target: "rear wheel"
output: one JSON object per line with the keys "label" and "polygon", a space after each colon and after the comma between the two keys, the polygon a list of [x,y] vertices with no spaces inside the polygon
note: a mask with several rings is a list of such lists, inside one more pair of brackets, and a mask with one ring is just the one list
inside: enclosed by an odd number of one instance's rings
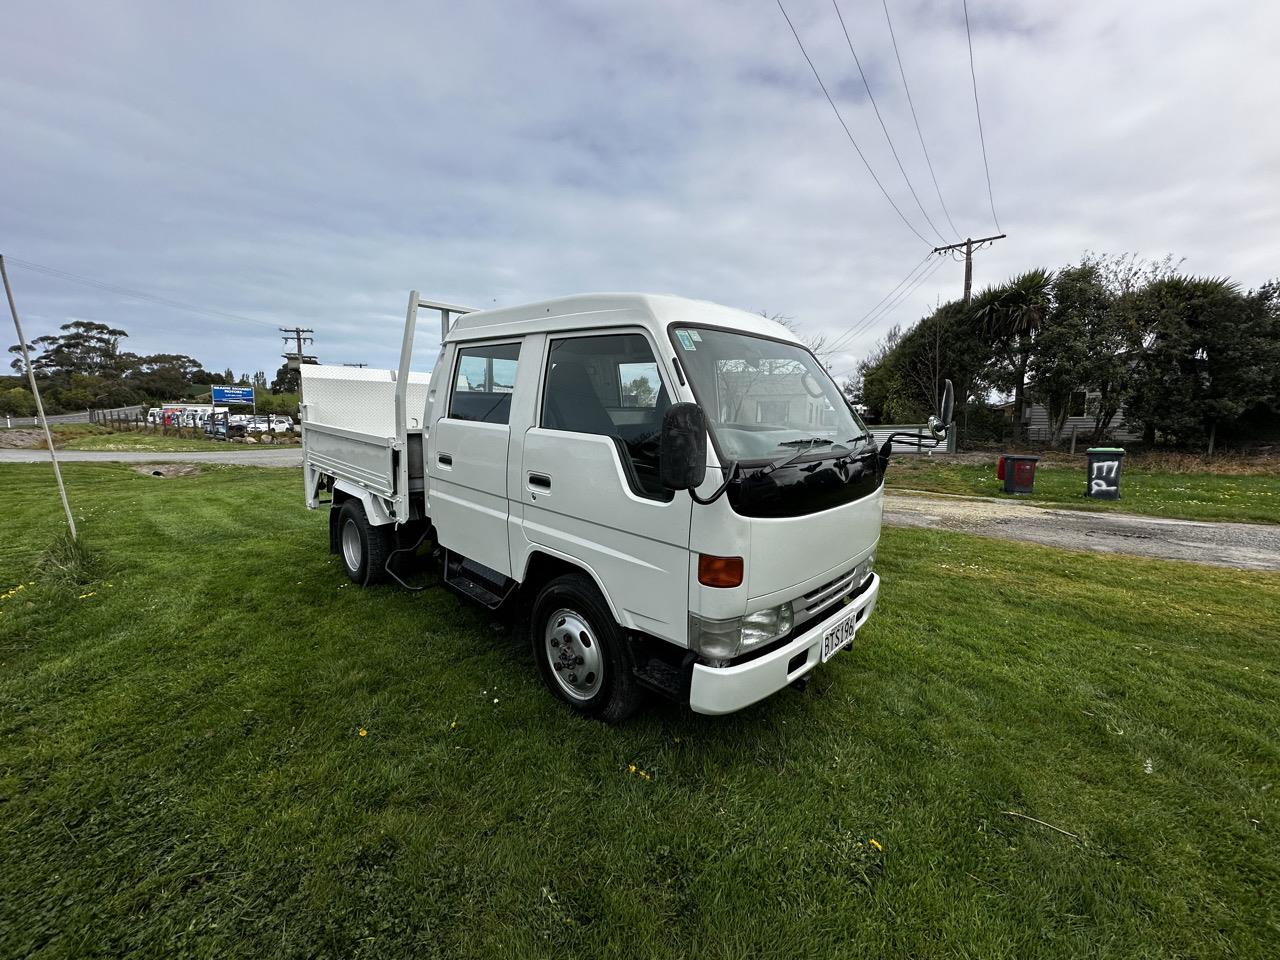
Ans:
{"label": "rear wheel", "polygon": [[378,582],[384,578],[386,560],[391,548],[390,528],[370,525],[363,506],[360,501],[352,499],[345,502],[340,509],[338,524],[338,552],[342,559],[345,572],[352,582],[365,586]]}
{"label": "rear wheel", "polygon": [[584,574],[573,573],[560,576],[547,583],[537,595],[530,614],[529,631],[532,651],[542,677],[552,693],[579,713],[608,722],[619,722],[634,713],[641,701],[641,692],[635,680],[625,638],[593,582]]}

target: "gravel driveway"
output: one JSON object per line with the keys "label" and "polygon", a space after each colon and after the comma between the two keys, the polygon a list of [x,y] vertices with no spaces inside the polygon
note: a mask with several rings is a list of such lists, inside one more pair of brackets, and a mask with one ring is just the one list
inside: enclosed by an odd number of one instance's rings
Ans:
{"label": "gravel driveway", "polygon": [[921,496],[889,493],[885,497],[884,523],[894,526],[954,530],[990,537],[1026,541],[1062,548],[1180,560],[1247,569],[1280,571],[1280,525],[1190,521],[1106,512],[1054,509],[1007,501],[955,496]]}

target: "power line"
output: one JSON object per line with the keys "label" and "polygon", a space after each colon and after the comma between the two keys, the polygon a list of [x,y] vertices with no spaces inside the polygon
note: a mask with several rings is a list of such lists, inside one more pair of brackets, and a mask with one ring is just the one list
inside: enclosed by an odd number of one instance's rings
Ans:
{"label": "power line", "polygon": [[918,290],[945,262],[942,258],[938,258],[915,279],[911,284],[873,316],[868,317],[855,332],[854,337],[859,336],[868,331],[889,315]]}
{"label": "power line", "polygon": [[907,174],[882,117],[852,42],[837,1],[832,0],[833,5],[850,51],[867,93],[874,112],[897,165],[912,196],[929,226],[940,239],[942,236],[924,208]]}
{"label": "power line", "polygon": [[967,0],[962,0],[964,9],[964,15],[968,44],[971,75],[979,135],[992,215],[997,231],[1001,229],[995,210],[981,115],[979,101],[969,20],[967,9]]}
{"label": "power line", "polygon": [[909,230],[927,245],[929,241],[919,232],[905,216],[889,194],[864,155],[848,127],[835,102],[828,91],[817,69],[800,39],[795,27],[780,0],[776,0],[779,9],[787,23],[800,50],[811,69],[823,93],[831,107],[851,144],[885,198]]}
{"label": "power line", "polygon": [[[917,277],[908,287],[877,313],[874,307],[865,317],[864,321],[860,321],[856,329],[850,331],[855,338],[873,328],[878,322],[888,316],[936,273],[945,261],[939,257]],[[870,315],[876,313],[875,317]]]}
{"label": "power line", "polygon": [[55,268],[11,257],[7,257],[7,262],[31,271],[52,277],[94,287],[126,297],[186,311],[210,319],[223,319],[260,325],[274,328],[274,324],[236,314],[201,307],[188,303],[82,276]]}
{"label": "power line", "polygon": [[900,293],[906,293],[920,276],[930,268],[925,266],[931,257],[926,256],[906,277],[878,302],[849,327],[841,338],[841,348],[846,347],[858,336],[864,331],[877,313],[891,305],[889,301],[894,300]]}
{"label": "power line", "polygon": [[895,36],[886,0],[882,0],[887,24],[904,89],[920,144],[942,209],[949,225],[956,236],[959,232],[951,218],[942,196],[938,182],[925,143],[918,118],[910,92]]}
{"label": "power line", "polygon": [[907,299],[940,268],[944,261],[940,257],[919,273],[911,283],[879,309],[873,308],[850,332],[851,339],[859,336],[866,332],[891,313]]}
{"label": "power line", "polygon": [[933,255],[932,251],[915,264],[907,274],[887,293],[865,313],[850,325],[843,334],[836,337],[824,350],[831,351],[842,348],[853,334],[857,326],[891,297],[905,284],[909,282],[915,275]]}

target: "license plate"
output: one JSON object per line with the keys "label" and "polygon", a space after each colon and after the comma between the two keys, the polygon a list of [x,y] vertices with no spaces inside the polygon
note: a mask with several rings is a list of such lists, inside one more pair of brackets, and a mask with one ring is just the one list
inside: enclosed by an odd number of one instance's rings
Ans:
{"label": "license plate", "polygon": [[825,663],[838,652],[851,644],[857,629],[857,611],[850,611],[848,615],[825,631],[822,639],[821,662]]}

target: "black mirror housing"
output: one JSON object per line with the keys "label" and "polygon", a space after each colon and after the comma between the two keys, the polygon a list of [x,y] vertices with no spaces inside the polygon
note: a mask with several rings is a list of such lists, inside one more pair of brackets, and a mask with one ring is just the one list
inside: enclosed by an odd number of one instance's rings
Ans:
{"label": "black mirror housing", "polygon": [[694,403],[681,402],[670,405],[664,413],[659,441],[659,466],[660,480],[666,488],[674,490],[696,489],[705,480],[707,432],[705,416],[701,407]]}

